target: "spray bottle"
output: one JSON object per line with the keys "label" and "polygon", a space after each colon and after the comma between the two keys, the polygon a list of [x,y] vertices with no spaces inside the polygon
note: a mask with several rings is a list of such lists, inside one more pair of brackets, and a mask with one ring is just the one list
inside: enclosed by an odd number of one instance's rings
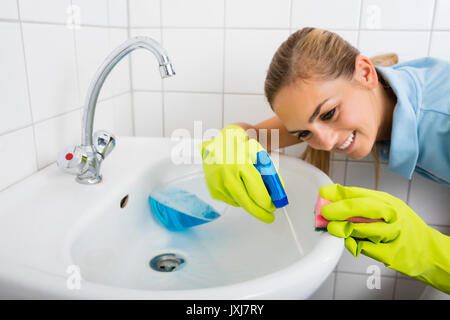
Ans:
{"label": "spray bottle", "polygon": [[[172,231],[181,231],[215,220],[221,216],[212,206],[201,199],[194,194],[176,186],[166,186],[155,190],[149,197],[149,202],[153,213],[157,220],[161,223],[168,229]],[[258,152],[256,162],[254,165],[260,174],[266,188],[276,208],[282,208],[288,204],[288,200],[283,185],[277,172],[267,152],[264,150]]]}

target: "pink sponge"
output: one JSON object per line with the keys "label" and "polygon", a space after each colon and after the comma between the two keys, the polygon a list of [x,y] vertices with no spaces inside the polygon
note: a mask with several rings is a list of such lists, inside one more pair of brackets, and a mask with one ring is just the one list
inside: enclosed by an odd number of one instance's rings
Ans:
{"label": "pink sponge", "polygon": [[[318,195],[318,196],[315,207],[315,230],[317,231],[326,230],[327,226],[330,221],[324,218],[321,213],[321,209],[323,206],[332,202],[323,198]],[[347,219],[347,221],[358,223],[384,222],[384,220],[380,219],[372,219],[361,217],[352,217]]]}

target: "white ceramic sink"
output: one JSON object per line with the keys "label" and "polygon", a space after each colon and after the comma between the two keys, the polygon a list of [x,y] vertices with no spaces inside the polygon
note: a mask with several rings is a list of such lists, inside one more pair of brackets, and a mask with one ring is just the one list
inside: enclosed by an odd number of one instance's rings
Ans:
{"label": "white ceramic sink", "polygon": [[[201,164],[173,164],[171,154],[180,143],[167,138],[118,137],[116,149],[102,164],[103,183],[89,186],[76,183],[74,177],[60,172],[55,163],[8,189],[0,194],[0,298],[171,299],[307,299],[323,282],[333,270],[343,251],[343,239],[334,237],[325,232],[314,232],[314,206],[319,187],[333,182],[324,174],[300,159],[279,155],[279,171],[283,178],[290,204],[286,208],[291,219],[303,253],[299,252],[283,211],[277,209],[275,223],[266,224],[254,218],[243,210],[210,199],[204,180]],[[186,186],[206,200],[211,201],[219,210],[228,207],[225,215],[214,221],[183,232],[169,232],[153,217],[148,200],[149,193],[157,186],[169,182]],[[185,262],[173,272],[157,272],[149,266],[150,259],[164,253],[178,254]],[[128,194],[127,206],[120,208],[121,201]]]}

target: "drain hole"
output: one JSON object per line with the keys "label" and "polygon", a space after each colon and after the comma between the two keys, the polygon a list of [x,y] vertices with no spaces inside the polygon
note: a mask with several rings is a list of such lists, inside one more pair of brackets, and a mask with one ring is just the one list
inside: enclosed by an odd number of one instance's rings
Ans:
{"label": "drain hole", "polygon": [[185,259],[180,256],[176,254],[170,253],[165,253],[167,254],[162,254],[152,258],[149,264],[152,269],[156,271],[163,272],[172,272],[177,270],[182,267],[185,262]]}
{"label": "drain hole", "polygon": [[121,208],[125,208],[126,204],[127,205],[129,197],[129,195],[126,195],[120,202],[120,206]]}

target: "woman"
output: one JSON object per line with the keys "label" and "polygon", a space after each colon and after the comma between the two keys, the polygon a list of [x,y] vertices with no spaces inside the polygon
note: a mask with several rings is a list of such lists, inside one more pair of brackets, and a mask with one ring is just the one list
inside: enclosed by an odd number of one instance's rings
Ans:
{"label": "woman", "polygon": [[[375,67],[370,59],[360,55],[359,51],[334,33],[314,28],[304,28],[291,35],[279,48],[272,59],[265,82],[265,95],[276,116],[253,126],[242,122],[225,127],[217,136],[201,145],[206,182],[213,198],[241,207],[262,221],[273,222],[275,209],[258,173],[250,161],[255,162],[255,153],[263,148],[258,142],[258,129],[278,129],[280,148],[305,141],[308,145],[303,158],[328,173],[330,152],[342,153],[352,159],[360,159],[372,152],[377,162],[378,148],[381,157],[389,159],[389,170],[410,179],[414,171],[438,183],[450,185],[450,63],[438,59],[424,58],[387,67]],[[388,267],[427,283],[450,294],[450,238],[429,227],[401,200],[386,193],[362,188],[329,185],[319,189],[320,196],[334,202],[322,208],[323,217],[331,221],[327,228],[332,235],[345,238],[345,246],[355,257],[362,253],[384,263]],[[344,220],[353,216],[361,216],[385,221],[370,223],[352,223]],[[223,154],[243,155],[247,162],[222,162]],[[256,139],[249,139],[247,132],[250,128],[256,130]],[[272,141],[270,131],[267,141]],[[267,144],[268,151],[273,147]]]}

